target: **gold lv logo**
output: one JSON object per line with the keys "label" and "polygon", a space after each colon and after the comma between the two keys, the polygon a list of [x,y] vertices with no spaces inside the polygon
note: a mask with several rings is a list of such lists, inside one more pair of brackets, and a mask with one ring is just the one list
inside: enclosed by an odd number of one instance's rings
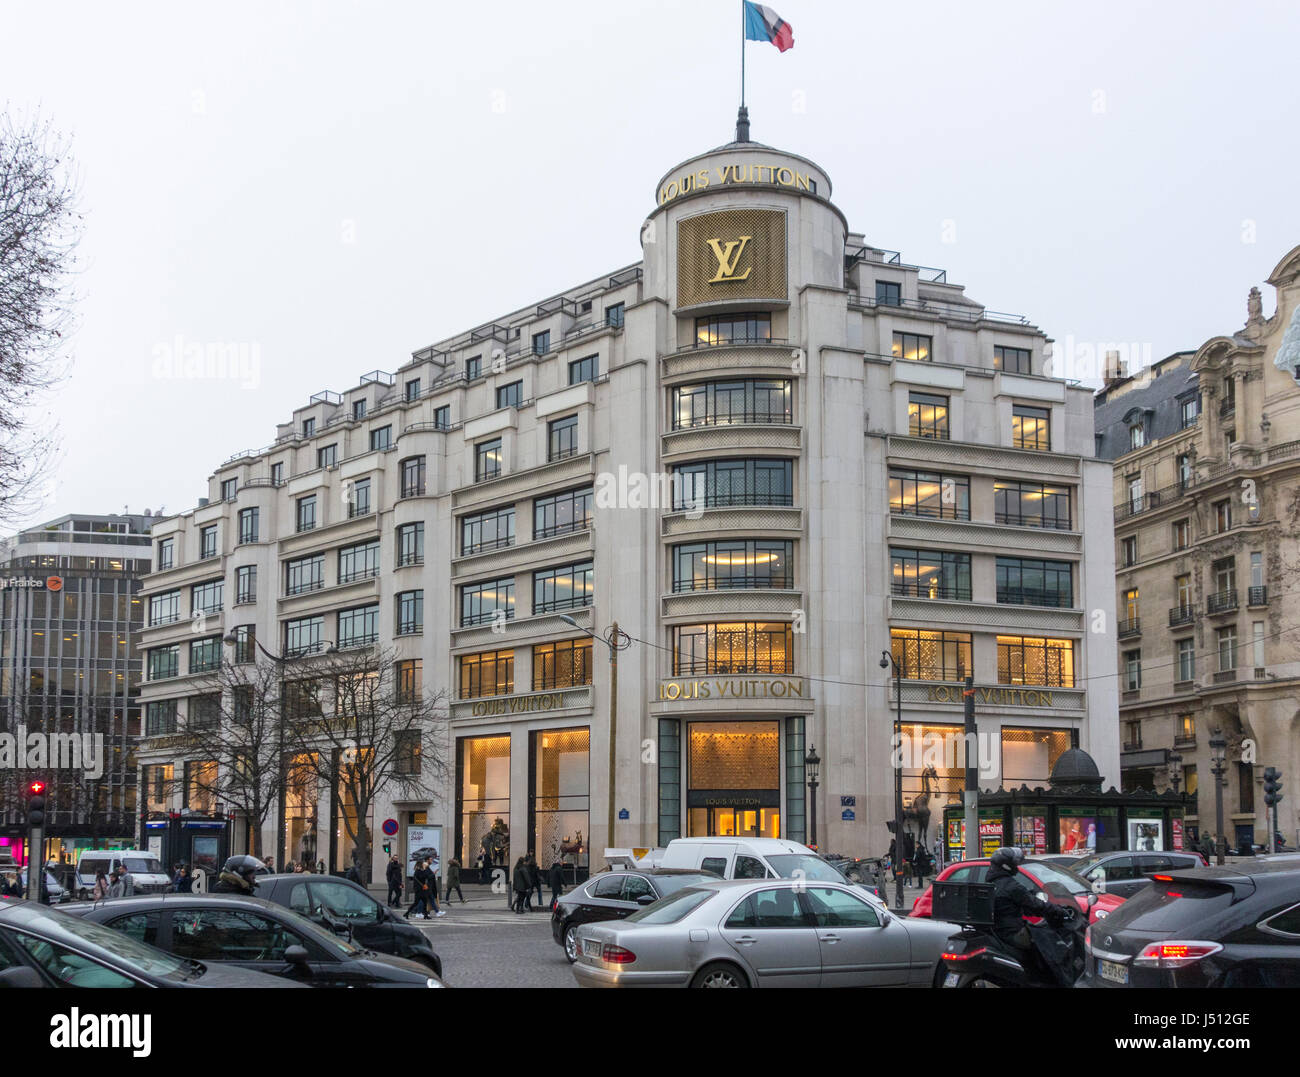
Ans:
{"label": "gold lv logo", "polygon": [[708,280],[709,284],[732,281],[745,281],[752,271],[752,267],[746,269],[743,274],[737,275],[738,262],[752,236],[740,236],[738,240],[728,242],[724,247],[720,238],[709,239],[708,243],[718,263],[717,273]]}

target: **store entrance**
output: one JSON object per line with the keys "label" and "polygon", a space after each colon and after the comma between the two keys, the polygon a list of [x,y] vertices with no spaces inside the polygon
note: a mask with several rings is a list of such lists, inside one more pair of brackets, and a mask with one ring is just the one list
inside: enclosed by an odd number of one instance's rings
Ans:
{"label": "store entrance", "polygon": [[688,836],[780,837],[780,813],[778,808],[759,808],[729,805],[725,806],[694,807],[688,810]]}

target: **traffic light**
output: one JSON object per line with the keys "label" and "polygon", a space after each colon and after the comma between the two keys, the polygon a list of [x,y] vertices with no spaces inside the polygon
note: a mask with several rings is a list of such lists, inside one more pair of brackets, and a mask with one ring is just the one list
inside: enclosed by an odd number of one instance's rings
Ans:
{"label": "traffic light", "polygon": [[1274,807],[1283,799],[1281,778],[1282,773],[1278,768],[1268,767],[1264,773],[1264,794],[1265,804],[1270,807]]}
{"label": "traffic light", "polygon": [[384,842],[382,846],[383,851],[386,855],[391,853],[391,842]]}
{"label": "traffic light", "polygon": [[34,780],[27,785],[27,820],[29,827],[35,828],[43,826],[44,820],[46,799],[45,795],[46,789],[45,782],[38,780]]}

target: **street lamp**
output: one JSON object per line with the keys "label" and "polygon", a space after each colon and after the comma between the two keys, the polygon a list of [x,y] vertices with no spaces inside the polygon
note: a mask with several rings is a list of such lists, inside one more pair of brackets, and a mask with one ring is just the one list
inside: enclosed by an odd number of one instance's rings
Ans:
{"label": "street lamp", "polygon": [[616,819],[615,780],[616,756],[618,652],[631,646],[632,638],[619,629],[618,623],[614,622],[604,636],[599,636],[580,625],[569,615],[561,615],[560,620],[606,645],[610,652],[610,674],[608,796],[607,845],[615,848],[615,823]]}
{"label": "street lamp", "polygon": [[1226,840],[1223,833],[1223,800],[1224,776],[1226,772],[1226,742],[1220,727],[1215,727],[1209,740],[1212,761],[1211,770],[1215,778],[1216,798],[1216,864],[1222,866],[1225,862]]}
{"label": "street lamp", "polygon": [[821,761],[815,751],[815,747],[811,747],[804,761],[805,765],[809,790],[810,822],[811,847],[816,851],[818,849],[817,838],[816,793],[818,785],[819,768]]}
{"label": "street lamp", "polygon": [[[902,790],[902,764],[895,766],[895,853],[891,867],[895,876],[895,907],[901,911],[904,902],[902,862],[904,855]],[[891,651],[883,649],[880,664],[881,669],[888,669],[892,666],[896,692],[896,707],[894,745],[901,745],[902,716],[901,705],[901,670]]]}
{"label": "street lamp", "polygon": [[1182,780],[1182,755],[1176,751],[1170,751],[1167,756],[1167,762],[1169,781],[1176,795]]}

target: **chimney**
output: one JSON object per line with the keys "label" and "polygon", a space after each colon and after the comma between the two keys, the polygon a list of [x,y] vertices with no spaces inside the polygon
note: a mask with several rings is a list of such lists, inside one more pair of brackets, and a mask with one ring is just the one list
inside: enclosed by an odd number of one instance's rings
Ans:
{"label": "chimney", "polygon": [[1105,388],[1109,388],[1116,383],[1125,379],[1127,375],[1126,364],[1122,361],[1118,350],[1107,350],[1105,354],[1103,368],[1103,380]]}

